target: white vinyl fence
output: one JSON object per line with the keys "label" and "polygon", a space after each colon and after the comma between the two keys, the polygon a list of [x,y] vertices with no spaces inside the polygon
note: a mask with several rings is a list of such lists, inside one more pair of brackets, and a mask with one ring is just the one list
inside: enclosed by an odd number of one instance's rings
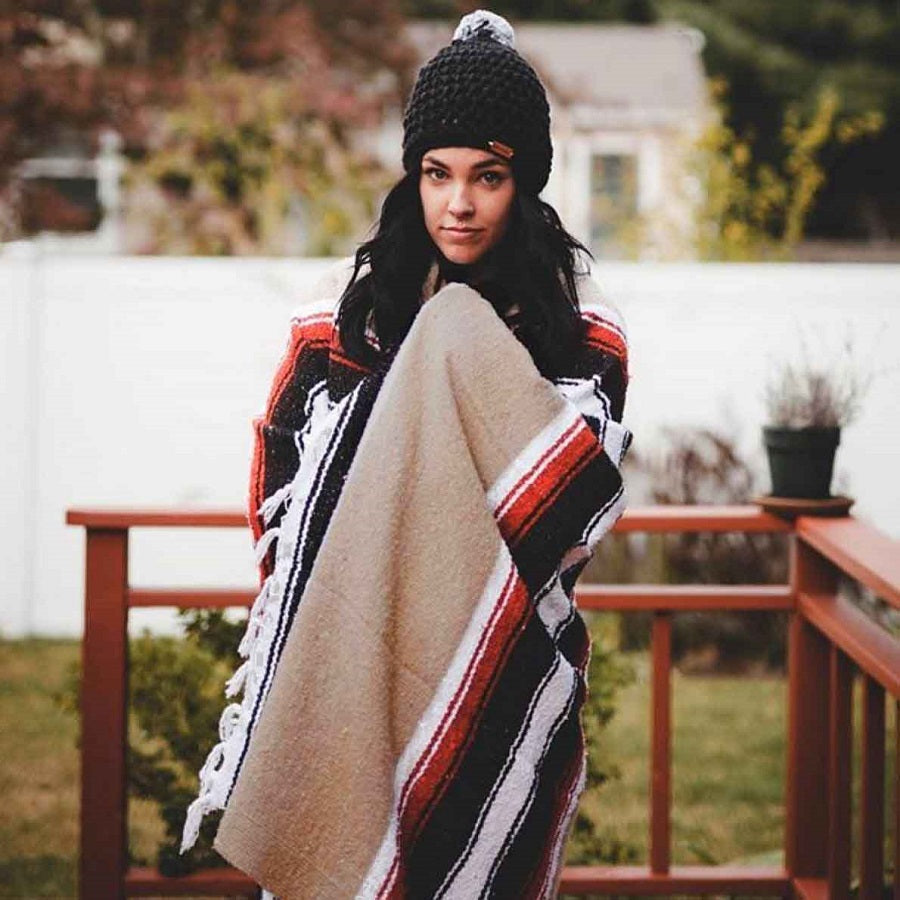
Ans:
{"label": "white vinyl fence", "polygon": [[[63,524],[66,508],[110,506],[244,507],[251,446],[250,421],[263,407],[271,377],[285,343],[289,315],[331,260],[80,257],[42,254],[38,245],[13,245],[0,254],[0,558],[0,635],[80,635],[82,627],[84,531]],[[833,490],[856,497],[853,514],[900,538],[900,371],[900,265],[731,265],[598,263],[594,276],[624,314],[628,328],[631,379],[624,421],[634,433],[634,450],[653,455],[665,451],[664,427],[712,426],[731,436],[769,490],[759,429],[763,421],[762,382],[773,359],[795,355],[799,327],[804,329],[811,348],[837,349],[844,334],[852,333],[864,365],[887,371],[874,384],[858,421],[843,431]],[[133,535],[130,571],[133,584],[253,585],[255,578],[248,531],[142,530]],[[132,628],[173,629],[174,613],[156,610],[133,611]],[[628,485],[631,504],[645,503],[640,484]]]}

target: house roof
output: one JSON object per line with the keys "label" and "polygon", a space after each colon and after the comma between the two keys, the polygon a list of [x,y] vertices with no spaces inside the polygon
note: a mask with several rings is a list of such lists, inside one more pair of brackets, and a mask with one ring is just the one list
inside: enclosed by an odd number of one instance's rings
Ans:
{"label": "house roof", "polygon": [[[702,33],[695,29],[673,25],[651,26],[580,23],[523,23],[515,25],[516,47],[538,71],[555,104],[572,107],[590,107],[597,111],[628,117],[636,115],[673,119],[680,113],[698,112],[706,106],[704,72],[700,55],[704,39]],[[445,22],[417,21],[408,24],[408,35],[424,62],[450,41],[455,26]]]}

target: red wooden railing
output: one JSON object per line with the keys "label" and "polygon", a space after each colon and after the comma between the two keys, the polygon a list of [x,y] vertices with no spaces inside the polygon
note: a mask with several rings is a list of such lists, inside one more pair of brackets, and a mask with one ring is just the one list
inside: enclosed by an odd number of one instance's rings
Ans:
{"label": "red wooden railing", "polygon": [[[859,898],[870,900],[883,897],[885,817],[885,699],[889,695],[900,719],[900,643],[837,592],[842,572],[900,609],[900,544],[849,516],[836,519],[800,518],[791,524],[753,507],[655,507],[628,510],[615,526],[617,532],[790,532],[790,579],[787,585],[708,586],[578,585],[580,608],[653,611],[650,795],[650,849],[648,866],[578,866],[565,869],[561,890],[573,894],[660,895],[759,894],[812,899],[849,897],[851,882],[852,687],[855,677],[862,677],[861,795],[857,812],[859,852]],[[681,610],[788,610],[788,754],[785,790],[785,862],[783,867],[683,866],[671,865],[671,616]],[[136,606],[222,607],[252,604],[255,591],[131,587],[128,577],[129,529],[149,527],[245,527],[244,515],[228,512],[69,510],[66,522],[86,528],[87,542],[82,698],[82,780],[80,889],[83,899],[164,895],[256,895],[253,881],[233,869],[206,870],[170,879],[150,868],[127,868],[126,787],[127,615]],[[900,842],[900,730],[898,726],[894,785],[895,842]],[[900,900],[900,876],[895,862],[893,893]],[[894,845],[894,859],[900,861],[900,846]]]}

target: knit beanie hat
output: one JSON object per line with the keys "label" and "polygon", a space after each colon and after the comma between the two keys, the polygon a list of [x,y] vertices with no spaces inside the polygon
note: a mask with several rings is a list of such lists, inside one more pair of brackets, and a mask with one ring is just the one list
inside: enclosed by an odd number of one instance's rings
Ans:
{"label": "knit beanie hat", "polygon": [[442,49],[420,69],[404,114],[403,163],[406,172],[417,170],[425,152],[436,147],[464,146],[488,150],[509,160],[519,187],[537,195],[548,180],[552,158],[549,107],[544,87],[531,65],[515,50],[513,29],[503,17],[487,11],[479,10],[462,18],[450,44]]}

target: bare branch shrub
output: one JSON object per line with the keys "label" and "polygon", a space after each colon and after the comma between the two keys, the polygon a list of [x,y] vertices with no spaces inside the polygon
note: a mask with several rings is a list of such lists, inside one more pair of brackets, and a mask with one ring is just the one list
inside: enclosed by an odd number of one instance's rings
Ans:
{"label": "bare branch shrub", "polygon": [[855,357],[853,337],[850,333],[846,334],[837,355],[829,359],[817,353],[817,359],[811,358],[806,336],[801,333],[799,340],[802,361],[774,364],[771,375],[764,385],[763,393],[768,419],[767,424],[792,428],[815,427],[842,427],[856,420],[861,410],[862,402],[876,373],[872,371],[866,371]]}
{"label": "bare branch shrub", "polygon": [[[643,556],[625,554],[630,567],[620,567],[620,582],[642,581],[648,571],[656,569],[655,581],[668,584],[760,584],[783,583],[787,580],[787,536],[783,534],[713,533],[689,533],[648,535]],[[662,505],[723,505],[746,504],[759,490],[753,470],[739,455],[730,437],[709,428],[666,428],[667,448],[656,459],[631,450],[631,469],[645,477],[649,485],[649,502]],[[706,668],[717,670],[783,666],[785,656],[784,616],[780,613],[747,611],[710,613],[694,612],[676,614],[673,625],[673,658],[684,670]],[[623,613],[619,637],[624,648],[634,649],[648,645],[650,613]],[[603,561],[593,564],[589,572],[603,572]],[[605,540],[599,548],[610,554],[613,548]],[[609,580],[605,573],[594,580]]]}

